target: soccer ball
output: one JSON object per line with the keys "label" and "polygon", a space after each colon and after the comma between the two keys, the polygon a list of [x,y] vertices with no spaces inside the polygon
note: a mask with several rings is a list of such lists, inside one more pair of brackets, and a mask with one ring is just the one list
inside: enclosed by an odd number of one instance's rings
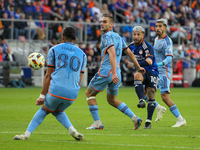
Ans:
{"label": "soccer ball", "polygon": [[35,52],[35,53],[30,54],[27,59],[28,63],[28,65],[31,69],[36,70],[37,70],[43,67],[45,63],[45,61],[44,56],[40,53]]}

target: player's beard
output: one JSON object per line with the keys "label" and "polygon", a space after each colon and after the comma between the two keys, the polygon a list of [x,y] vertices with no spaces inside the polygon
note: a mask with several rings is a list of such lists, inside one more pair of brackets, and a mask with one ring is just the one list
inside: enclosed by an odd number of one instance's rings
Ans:
{"label": "player's beard", "polygon": [[135,39],[134,41],[136,46],[140,45],[142,40],[144,40],[142,39],[140,40],[137,41],[139,42],[135,42]]}

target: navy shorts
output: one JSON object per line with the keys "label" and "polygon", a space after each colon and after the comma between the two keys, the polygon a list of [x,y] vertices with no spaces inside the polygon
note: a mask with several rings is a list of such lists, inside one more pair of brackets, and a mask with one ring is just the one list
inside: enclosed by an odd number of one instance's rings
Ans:
{"label": "navy shorts", "polygon": [[144,78],[143,84],[145,85],[145,89],[148,87],[154,88],[156,91],[157,87],[158,81],[159,78],[157,77],[159,76],[151,72],[147,71],[146,72],[143,76]]}

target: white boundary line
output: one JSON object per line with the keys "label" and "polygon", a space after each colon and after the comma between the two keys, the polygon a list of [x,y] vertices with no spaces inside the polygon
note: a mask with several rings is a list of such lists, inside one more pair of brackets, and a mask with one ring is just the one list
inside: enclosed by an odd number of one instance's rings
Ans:
{"label": "white boundary line", "polygon": [[[92,135],[107,136],[137,136],[135,137],[141,136],[145,137],[152,136],[150,137],[154,136],[157,137],[155,136],[164,137],[189,137],[189,135],[164,135],[158,134],[160,135],[156,134],[149,134],[151,135],[147,134],[108,134],[92,133],[84,133],[84,135]],[[62,133],[57,133],[53,132],[55,133],[51,132],[52,133],[48,132],[35,132],[32,134],[45,134],[49,135],[47,134],[51,135],[56,134],[62,134],[60,135],[64,134],[68,134],[68,132]],[[0,133],[5,134],[23,134],[23,132],[13,132],[4,131],[0,132]],[[200,134],[199,136],[193,136],[196,138],[200,138]]]}
{"label": "white boundary line", "polygon": [[[130,144],[112,143],[93,142],[87,142],[87,138],[85,141],[68,141],[50,140],[33,140],[36,141],[46,142],[57,143],[76,143],[80,144],[97,145],[117,146],[134,147],[144,147],[159,148],[176,149],[187,149],[200,150],[200,147],[190,148],[192,147],[178,146],[168,146],[148,145]],[[149,135],[147,134],[105,134],[87,133],[83,134],[86,135],[92,135],[109,136],[141,136],[147,136]],[[34,134],[60,134],[60,135],[64,134],[68,134],[68,132],[64,133],[58,133],[40,132],[34,132]],[[161,135],[159,134],[160,138],[161,136],[178,137],[188,137],[188,135]],[[13,132],[3,131],[5,132],[0,132],[2,134],[20,134],[20,132]],[[148,136],[158,136],[159,135],[154,134],[152,135],[152,134]],[[200,137],[200,136],[194,136],[196,137]]]}

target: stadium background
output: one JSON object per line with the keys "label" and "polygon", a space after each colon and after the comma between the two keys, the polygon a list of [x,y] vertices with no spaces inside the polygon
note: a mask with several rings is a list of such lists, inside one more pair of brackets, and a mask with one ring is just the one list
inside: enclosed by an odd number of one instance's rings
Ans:
{"label": "stadium background", "polygon": [[[45,72],[45,68],[38,71],[33,71],[27,68],[26,59],[29,54],[33,52],[40,52],[46,57],[49,48],[52,46],[61,42],[61,34],[63,27],[70,25],[74,26],[77,30],[77,40],[75,44],[81,48],[88,56],[90,61],[87,66],[87,70],[83,81],[82,86],[87,86],[88,81],[98,69],[100,61],[99,57],[99,49],[98,45],[101,35],[99,24],[102,15],[106,13],[114,16],[115,20],[115,24],[114,31],[120,34],[127,43],[128,45],[132,40],[132,28],[136,25],[142,25],[146,31],[145,39],[152,44],[156,35],[155,32],[155,19],[164,18],[168,20],[168,26],[167,33],[172,39],[174,43],[174,48],[173,67],[172,69],[173,75],[171,87],[176,86],[180,87],[199,86],[192,83],[197,83],[200,76],[200,60],[199,62],[200,54],[200,1],[198,0],[140,0],[85,0],[87,1],[79,0],[7,0],[9,1],[0,0],[0,36],[7,38],[7,43],[16,57],[16,62],[0,62],[1,67],[0,71],[1,79],[4,80],[6,76],[10,76],[9,82],[17,79],[17,85],[19,85],[18,80],[22,78],[23,82],[37,86],[41,86],[42,84],[43,76]],[[121,64],[123,81],[122,86],[132,85],[134,70],[127,70],[126,65],[126,57],[123,57]],[[7,81],[1,81],[1,86],[13,86],[13,83],[3,84]],[[36,26],[34,28],[31,22],[35,22]],[[5,67],[8,70],[6,75]],[[23,73],[21,75],[21,68]]]}

